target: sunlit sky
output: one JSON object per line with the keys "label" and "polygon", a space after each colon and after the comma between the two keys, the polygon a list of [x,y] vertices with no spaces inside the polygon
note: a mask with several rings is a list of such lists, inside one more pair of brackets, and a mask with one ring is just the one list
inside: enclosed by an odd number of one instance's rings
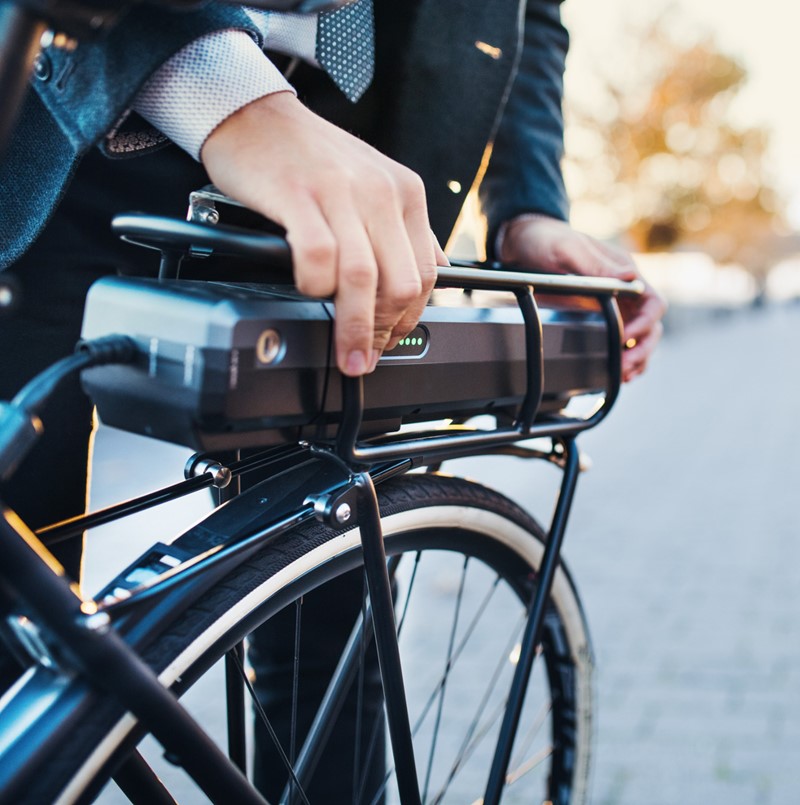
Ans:
{"label": "sunlit sky", "polygon": [[[748,71],[749,78],[732,111],[737,122],[743,125],[766,126],[772,133],[770,167],[776,186],[783,191],[789,203],[790,222],[800,230],[800,77],[800,6],[793,0],[673,0],[670,5],[689,31],[712,35],[720,50],[738,59]],[[579,95],[591,83],[588,79],[592,71],[605,64],[625,64],[625,53],[620,51],[620,31],[631,24],[652,19],[658,11],[668,5],[667,0],[565,0],[562,13],[573,38],[568,71],[567,94]]]}

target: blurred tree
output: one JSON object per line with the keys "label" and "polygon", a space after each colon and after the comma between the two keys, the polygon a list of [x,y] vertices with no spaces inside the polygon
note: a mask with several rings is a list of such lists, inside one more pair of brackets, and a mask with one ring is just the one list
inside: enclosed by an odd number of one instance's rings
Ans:
{"label": "blurred tree", "polygon": [[600,75],[591,107],[572,104],[568,110],[566,170],[575,204],[600,208],[619,231],[626,231],[639,251],[661,251],[683,245],[704,250],[720,263],[736,262],[763,277],[776,257],[777,234],[783,227],[782,201],[770,182],[764,165],[769,133],[757,127],[741,128],[730,122],[730,105],[747,80],[746,70],[735,59],[719,51],[711,38],[683,45],[663,14],[637,38],[632,51],[625,54],[628,69],[616,76]]}

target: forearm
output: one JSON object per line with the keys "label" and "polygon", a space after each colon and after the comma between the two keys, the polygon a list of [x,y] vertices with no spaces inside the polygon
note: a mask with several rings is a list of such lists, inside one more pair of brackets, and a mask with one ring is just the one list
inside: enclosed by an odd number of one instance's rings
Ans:
{"label": "forearm", "polygon": [[491,159],[479,191],[482,208],[488,220],[488,251],[493,254],[494,239],[501,224],[520,214],[534,212],[565,220],[568,216],[568,204],[561,171],[561,161],[563,154],[563,125],[562,102],[564,65],[569,42],[568,35],[560,20],[560,0],[529,0],[526,13],[523,50],[517,75],[494,142]]}

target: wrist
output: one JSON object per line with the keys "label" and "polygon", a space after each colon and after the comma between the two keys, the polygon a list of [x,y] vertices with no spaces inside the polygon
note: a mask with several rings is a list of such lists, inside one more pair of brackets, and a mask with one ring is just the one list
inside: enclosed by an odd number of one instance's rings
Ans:
{"label": "wrist", "polygon": [[539,221],[554,221],[561,220],[543,213],[530,212],[520,214],[504,222],[498,229],[494,245],[495,253],[502,262],[519,262],[521,257],[517,242],[522,231]]}
{"label": "wrist", "polygon": [[199,158],[205,164],[218,150],[233,147],[244,136],[248,136],[252,132],[257,135],[269,131],[270,119],[276,115],[286,116],[297,114],[297,107],[304,109],[303,104],[297,100],[295,91],[275,91],[259,97],[241,106],[218,123],[206,137],[200,149]]}

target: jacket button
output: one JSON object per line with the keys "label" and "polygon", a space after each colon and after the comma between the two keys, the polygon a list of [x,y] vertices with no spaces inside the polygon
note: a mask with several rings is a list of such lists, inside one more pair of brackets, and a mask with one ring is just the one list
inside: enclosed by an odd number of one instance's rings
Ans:
{"label": "jacket button", "polygon": [[34,61],[33,72],[37,79],[43,81],[48,81],[52,74],[52,62],[47,54],[40,52]]}

